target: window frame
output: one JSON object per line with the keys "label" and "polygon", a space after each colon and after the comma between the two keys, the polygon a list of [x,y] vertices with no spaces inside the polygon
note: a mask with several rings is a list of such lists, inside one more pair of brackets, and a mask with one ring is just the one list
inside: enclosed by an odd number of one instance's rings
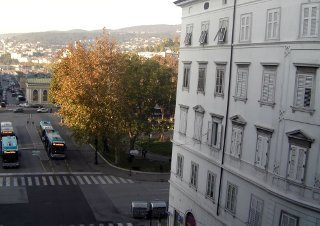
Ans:
{"label": "window frame", "polygon": [[178,153],[177,155],[177,159],[176,172],[176,176],[182,179],[183,177],[183,170],[184,160],[184,156]]}
{"label": "window frame", "polygon": [[[251,193],[251,198],[250,202],[249,207],[248,221],[247,226],[261,226],[262,221],[263,211],[264,201],[260,198],[252,194]],[[256,218],[257,212],[259,212],[257,207],[260,202],[261,208],[261,209],[258,222],[255,222]],[[253,207],[253,204],[255,201],[256,203],[257,204]],[[252,214],[254,214],[253,218],[252,215]],[[250,221],[253,220],[253,222]],[[255,208],[253,209],[251,208]]]}
{"label": "window frame", "polygon": [[[257,132],[256,145],[255,154],[254,165],[259,169],[266,171],[268,170],[269,160],[270,153],[271,147],[271,141],[272,135],[274,130],[256,125],[255,125]],[[263,150],[259,150],[259,145],[258,140],[259,142],[259,136],[264,138],[265,139],[267,143],[267,147],[262,149]],[[256,155],[260,155],[261,163],[258,163],[257,157],[259,157]]]}
{"label": "window frame", "polygon": [[[281,14],[281,8],[273,8],[271,9],[267,9],[266,24],[266,28],[265,39],[268,40],[279,40],[280,38],[280,32]],[[271,37],[268,37],[269,26],[267,25],[271,24],[271,32],[273,35],[273,37],[271,34]],[[274,26],[275,23],[277,23],[276,35],[274,35]],[[274,13],[278,13],[278,18],[275,22],[274,17]],[[269,18],[269,14],[272,13],[272,19],[273,19],[270,23]]]}
{"label": "window frame", "polygon": [[[318,17],[319,19],[320,10],[319,3],[315,2],[313,3],[307,3],[301,4],[300,19],[301,17],[300,24],[300,37],[303,38],[318,38],[319,36],[319,27],[320,23]],[[313,8],[311,7],[315,6],[317,7],[316,18],[315,33],[314,35],[311,35],[311,23],[308,19],[308,31],[306,35],[304,35],[304,9],[307,8]],[[309,13],[311,13],[310,10]]]}
{"label": "window frame", "polygon": [[296,220],[295,226],[298,226],[299,224],[299,217],[289,213],[285,211],[281,210],[281,212],[279,220],[279,226],[290,226],[287,224],[288,225],[284,225],[283,220],[283,216],[287,216],[289,218]]}
{"label": "window frame", "polygon": [[[202,141],[202,134],[203,126],[204,112],[205,112],[202,106],[198,105],[193,108],[195,113],[194,122],[194,130],[193,139],[201,143]],[[199,122],[199,124],[196,123]]]}
{"label": "window frame", "polygon": [[[183,75],[182,90],[190,91],[189,90],[190,86],[190,82],[191,68],[191,62],[183,62],[184,67],[183,68]],[[187,73],[186,75],[186,71],[187,69]]]}
{"label": "window frame", "polygon": [[[216,74],[215,83],[214,96],[224,97],[225,85],[225,81],[226,65],[224,64],[217,64],[216,67]],[[221,86],[219,83],[219,85],[221,88],[221,92],[218,92],[219,88],[218,90],[218,78],[219,72],[223,72],[223,75],[219,75],[223,78],[219,79],[221,80]]]}
{"label": "window frame", "polygon": [[193,28],[193,24],[187,24],[186,27],[186,35],[184,41],[184,45],[186,46],[188,46],[192,45],[192,38]]}
{"label": "window frame", "polygon": [[[316,87],[317,71],[319,66],[317,65],[313,66],[313,65],[309,66],[305,66],[295,65],[296,66],[295,85],[294,91],[293,106],[291,106],[293,112],[298,111],[306,112],[311,114],[312,115],[313,114],[315,110],[314,108]],[[306,88],[311,89],[310,100],[310,106],[299,106],[298,102],[299,98],[303,99],[303,103],[301,104],[305,105],[306,84],[306,76],[311,76],[312,78],[312,86]],[[298,96],[299,94],[299,88],[301,88],[299,85],[299,76],[305,76],[304,81],[303,95],[303,98]]]}
{"label": "window frame", "polygon": [[204,45],[208,44],[209,36],[208,38],[209,34],[209,21],[205,21],[201,22],[201,33],[199,39],[199,41],[200,45]]}
{"label": "window frame", "polygon": [[[197,93],[200,93],[205,94],[206,81],[207,71],[207,64],[209,63],[205,62],[198,62],[199,66],[198,67],[198,78],[197,89]],[[202,76],[201,72],[203,71],[203,78],[200,76]],[[202,86],[204,87],[199,87]]]}
{"label": "window frame", "polygon": [[[227,184],[226,198],[225,209],[233,215],[237,214],[236,213],[237,197],[238,191],[238,187],[237,185],[232,183],[228,181]],[[231,198],[229,195],[232,191]],[[232,190],[229,194],[229,190],[232,189]],[[229,205],[230,202],[230,207]],[[233,205],[232,203],[233,201]]]}
{"label": "window frame", "polygon": [[[250,42],[251,41],[252,25],[252,13],[245,13],[240,15],[240,25],[239,38],[239,42],[242,43]],[[242,18],[248,18],[248,24],[242,24]],[[246,39],[246,31],[245,31],[247,26],[248,28],[248,36]],[[241,34],[245,34],[243,35]],[[241,37],[243,36],[243,38]]]}
{"label": "window frame", "polygon": [[196,162],[191,161],[190,180],[190,187],[195,188],[193,189],[197,190],[198,184],[198,178],[199,168],[199,164],[195,163]]}
{"label": "window frame", "polygon": [[[206,192],[205,194],[206,198],[210,199],[211,200],[214,202],[215,202],[215,187],[217,175],[213,173],[213,172],[209,170],[207,173],[207,177]],[[212,193],[212,197],[211,195]]]}
{"label": "window frame", "polygon": [[42,93],[42,101],[44,102],[48,102],[48,90],[43,90]]}
{"label": "window frame", "polygon": [[[237,64],[237,75],[236,80],[235,91],[234,100],[237,101],[237,100],[242,101],[246,103],[247,99],[248,89],[249,73],[249,69],[250,63],[245,63],[243,64]],[[243,73],[247,73],[245,78],[244,80]],[[245,87],[245,92],[243,95],[242,90],[243,92],[243,87]],[[240,81],[240,72],[242,77]],[[239,91],[240,89],[240,93]]]}
{"label": "window frame", "polygon": [[[260,100],[258,101],[260,104],[260,106],[264,105],[274,107],[275,105],[276,84],[277,76],[278,65],[265,65],[263,64],[262,78],[261,85],[261,89]],[[267,87],[267,96],[264,95],[265,87]],[[273,82],[270,82],[270,76],[273,76]],[[272,85],[272,92],[270,92],[270,85]],[[266,79],[268,74],[269,77],[268,82]],[[270,97],[271,94],[271,99]]]}
{"label": "window frame", "polygon": [[[308,149],[309,148],[304,147],[294,144],[290,143],[289,145],[289,149],[287,167],[287,179],[296,183],[300,184],[304,184],[307,165]],[[295,148],[297,152],[295,158],[296,159],[293,159],[292,154],[293,152],[293,147]],[[293,175],[289,175],[291,174],[291,168],[295,168],[292,170],[294,170]],[[302,173],[300,172],[299,171],[300,168],[302,171]],[[294,164],[293,166],[292,162],[294,160]],[[303,152],[305,153],[301,153],[301,149]],[[298,177],[299,175],[300,179],[296,177]],[[303,156],[300,155],[302,154]],[[302,157],[302,161],[301,159]]]}
{"label": "window frame", "polygon": [[[179,125],[179,133],[185,135],[186,135],[187,129],[188,113],[188,111],[189,107],[182,105],[180,105],[180,110]],[[182,112],[185,112],[185,120],[186,121],[182,122],[181,118],[182,120]],[[183,123],[184,125],[181,124]]]}
{"label": "window frame", "polygon": [[[228,43],[228,38],[227,34],[228,34],[229,21],[229,17],[219,18],[219,28],[215,37],[214,40],[218,39],[217,43],[220,44],[224,44]],[[222,35],[222,39],[221,37]]]}
{"label": "window frame", "polygon": [[[211,120],[208,122],[207,141],[208,146],[218,151],[221,150],[222,144],[223,130],[222,119],[223,121],[223,116],[211,113],[210,116],[211,116]],[[213,127],[213,123],[217,124],[217,126],[215,127]],[[216,128],[215,133],[213,132],[214,128]],[[214,140],[216,141],[216,144],[214,144]],[[214,138],[212,137],[216,137],[216,139],[212,139]]]}

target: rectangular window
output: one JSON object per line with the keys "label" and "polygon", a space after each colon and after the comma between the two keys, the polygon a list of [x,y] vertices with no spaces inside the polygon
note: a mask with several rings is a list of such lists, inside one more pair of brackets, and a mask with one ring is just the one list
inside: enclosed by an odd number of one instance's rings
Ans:
{"label": "rectangular window", "polygon": [[220,150],[221,146],[222,127],[222,117],[212,116],[212,121],[209,121],[208,124],[207,141],[208,145],[213,147],[216,149]]}
{"label": "rectangular window", "polygon": [[304,182],[306,163],[307,152],[307,148],[298,146],[293,144],[290,144],[289,156],[288,161],[288,166],[287,173],[288,179],[292,180],[298,183],[302,183]]}
{"label": "rectangular window", "polygon": [[227,0],[222,0],[222,4],[224,5],[227,4]]}
{"label": "rectangular window", "polygon": [[227,42],[227,38],[228,22],[228,18],[223,18],[219,20],[219,28],[214,40],[218,39],[218,43],[225,43]]}
{"label": "rectangular window", "polygon": [[262,87],[260,100],[260,104],[264,104],[273,106],[275,101],[275,97],[276,77],[276,73],[277,67],[275,66],[264,66],[262,78]]}
{"label": "rectangular window", "polygon": [[198,82],[197,91],[199,92],[203,92],[203,94],[205,90],[206,74],[207,68],[207,64],[201,64],[203,63],[199,64],[198,78]]}
{"label": "rectangular window", "polygon": [[305,4],[302,6],[302,10],[301,15],[302,13],[301,20],[301,36],[304,37],[318,37],[319,17],[319,4],[315,3],[313,4]]}
{"label": "rectangular window", "polygon": [[199,40],[200,44],[202,44],[203,45],[208,43],[208,35],[209,23],[207,20],[206,22],[202,22],[201,27],[201,34]]}
{"label": "rectangular window", "polygon": [[207,178],[207,182],[206,197],[214,201],[215,197],[214,191],[215,193],[215,187],[216,175],[210,171],[208,171]]}
{"label": "rectangular window", "polygon": [[298,217],[291,214],[287,213],[283,211],[281,212],[280,221],[280,226],[298,226],[299,224],[299,219]]}
{"label": "rectangular window", "polygon": [[177,166],[176,175],[181,178],[183,178],[183,167],[184,157],[182,155],[178,154],[177,157]]}
{"label": "rectangular window", "polygon": [[191,173],[190,184],[193,188],[197,189],[198,175],[199,165],[193,162],[191,162]]}
{"label": "rectangular window", "polygon": [[295,100],[294,107],[300,109],[298,108],[307,109],[312,109],[313,107],[313,102],[314,94],[313,96],[315,81],[315,76],[316,70],[315,68],[305,67],[297,67],[296,83],[296,87]]}
{"label": "rectangular window", "polygon": [[183,86],[182,84],[183,89],[189,89],[190,75],[191,64],[189,63],[185,63],[184,66],[183,82]]}
{"label": "rectangular window", "polygon": [[223,98],[224,94],[224,89],[225,73],[225,66],[223,65],[217,65],[216,72],[216,78],[215,91],[215,95],[218,96],[222,96]]}
{"label": "rectangular window", "polygon": [[184,42],[185,45],[191,45],[192,43],[192,36],[193,26],[192,24],[188,24],[186,27],[186,34]]}
{"label": "rectangular window", "polygon": [[248,226],[260,226],[261,224],[262,216],[263,204],[263,200],[253,195],[251,195],[251,199],[249,211],[248,224]]}
{"label": "rectangular window", "polygon": [[235,214],[236,210],[237,190],[239,190],[238,189],[236,185],[229,182],[228,182],[227,186],[226,203],[225,208],[233,214]]}
{"label": "rectangular window", "polygon": [[195,115],[194,128],[194,139],[195,139],[201,142],[202,140],[202,127],[204,114],[201,112],[195,111]]}
{"label": "rectangular window", "polygon": [[237,76],[236,84],[235,99],[240,100],[246,101],[247,99],[247,88],[248,84],[249,66],[247,65],[238,65]]}
{"label": "rectangular window", "polygon": [[276,9],[269,9],[267,12],[267,24],[266,29],[267,27],[266,35],[266,39],[268,40],[279,39],[280,18],[280,9],[278,8]]}
{"label": "rectangular window", "polygon": [[256,145],[255,162],[254,161],[255,165],[256,166],[262,169],[267,169],[268,165],[268,160],[270,147],[271,139],[271,135],[266,134],[261,132],[257,132],[257,141]]}
{"label": "rectangular window", "polygon": [[181,106],[180,107],[180,119],[179,128],[179,132],[185,135],[186,133],[187,126],[187,122],[188,108]]}
{"label": "rectangular window", "polygon": [[241,157],[242,144],[243,140],[243,134],[244,128],[240,126],[234,125],[233,124],[232,131],[231,144],[230,155],[234,157],[239,158]]}
{"label": "rectangular window", "polygon": [[251,35],[251,20],[252,14],[250,13],[248,14],[244,14],[240,16],[240,42],[246,42],[250,41]]}

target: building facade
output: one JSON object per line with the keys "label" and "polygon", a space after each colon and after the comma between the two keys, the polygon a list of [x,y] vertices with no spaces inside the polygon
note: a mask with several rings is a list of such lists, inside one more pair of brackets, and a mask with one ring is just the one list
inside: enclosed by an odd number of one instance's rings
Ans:
{"label": "building facade", "polygon": [[320,40],[320,0],[176,0],[175,4],[182,9],[182,25],[177,96],[170,182],[169,205],[169,226],[189,225],[194,226],[232,225],[237,226],[248,225],[252,226],[269,225],[279,226],[320,225]]}
{"label": "building facade", "polygon": [[30,104],[48,104],[49,102],[48,95],[49,91],[49,87],[51,78],[28,78],[26,84],[26,101]]}

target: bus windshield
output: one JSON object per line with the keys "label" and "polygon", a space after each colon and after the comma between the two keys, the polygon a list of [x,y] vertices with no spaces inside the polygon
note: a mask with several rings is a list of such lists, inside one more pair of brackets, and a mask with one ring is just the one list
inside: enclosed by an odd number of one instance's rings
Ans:
{"label": "bus windshield", "polygon": [[65,149],[65,145],[62,143],[55,143],[51,146],[51,150],[52,154],[63,154]]}

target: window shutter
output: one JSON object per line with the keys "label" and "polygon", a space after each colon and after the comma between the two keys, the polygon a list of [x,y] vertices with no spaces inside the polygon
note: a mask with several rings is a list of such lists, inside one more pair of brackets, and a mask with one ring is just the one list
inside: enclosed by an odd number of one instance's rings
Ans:
{"label": "window shutter", "polygon": [[240,34],[241,32],[240,36],[240,40],[243,41],[245,38],[245,17],[242,17],[241,20],[241,30]]}
{"label": "window shutter", "polygon": [[275,38],[278,37],[278,19],[279,21],[278,16],[278,12],[274,12],[273,15],[273,35],[271,35]]}
{"label": "window shutter", "polygon": [[235,128],[233,128],[232,131],[231,145],[230,154],[234,156],[235,154],[236,148],[236,144],[237,132]]}
{"label": "window shutter", "polygon": [[303,10],[303,26],[302,24],[303,28],[303,36],[308,36],[308,32],[309,16],[309,8],[307,7],[306,6]]}
{"label": "window shutter", "polygon": [[216,148],[219,149],[221,148],[221,144],[222,130],[223,127],[221,123],[219,123],[218,126],[217,131],[217,135]]}
{"label": "window shutter", "polygon": [[211,147],[212,143],[212,123],[210,120],[208,123],[207,141],[208,145],[210,145]]}
{"label": "window shutter", "polygon": [[295,179],[296,171],[296,166],[297,162],[296,164],[297,154],[297,147],[293,145],[291,145],[290,148],[291,149],[290,152],[288,168],[288,177],[292,179]]}
{"label": "window shutter", "polygon": [[265,137],[264,142],[263,148],[264,147],[263,153],[262,164],[263,168],[265,168],[266,170],[268,162],[269,155],[268,157],[269,152],[270,142],[270,137]]}
{"label": "window shutter", "polygon": [[297,78],[297,82],[296,99],[296,106],[299,107],[303,107],[304,105],[304,98],[305,82],[305,75],[303,74],[298,74]]}
{"label": "window shutter", "polygon": [[255,164],[259,166],[261,165],[262,148],[262,136],[260,135],[258,135],[257,138],[256,156],[255,157]]}
{"label": "window shutter", "polygon": [[255,218],[255,225],[260,225],[260,223],[262,216],[263,203],[262,200],[259,200],[257,199],[256,213]]}
{"label": "window shutter", "polygon": [[256,224],[255,220],[256,206],[256,200],[253,195],[251,198],[250,206],[249,215],[248,225],[251,226],[255,226]]}
{"label": "window shutter", "polygon": [[317,35],[317,18],[318,20],[317,15],[318,14],[317,11],[318,11],[317,7],[312,7],[311,10],[311,22],[310,20],[311,26],[310,31],[310,35],[313,36]]}
{"label": "window shutter", "polygon": [[236,153],[237,157],[241,158],[240,157],[241,153],[242,137],[242,130],[240,129],[238,129],[237,136],[237,142]]}
{"label": "window shutter", "polygon": [[246,31],[245,32],[245,40],[248,41],[249,40],[250,30],[250,17],[248,16],[246,16],[246,20],[245,24],[246,22],[245,27]]}
{"label": "window shutter", "polygon": [[306,149],[304,148],[299,148],[299,154],[297,164],[297,170],[296,179],[299,181],[304,182],[304,175],[306,164]]}

